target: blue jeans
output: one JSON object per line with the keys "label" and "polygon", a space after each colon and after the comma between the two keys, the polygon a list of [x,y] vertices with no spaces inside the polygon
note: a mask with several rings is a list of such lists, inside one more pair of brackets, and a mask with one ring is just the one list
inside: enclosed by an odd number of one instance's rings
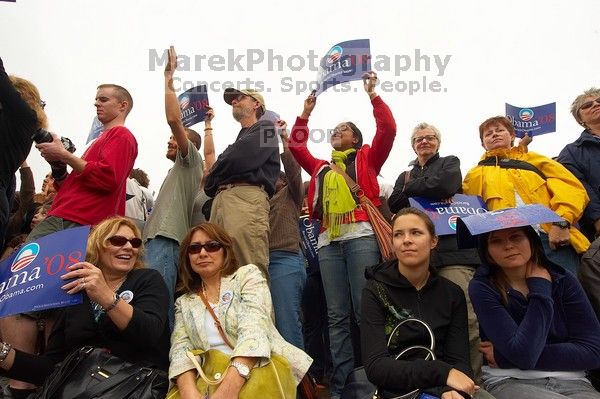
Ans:
{"label": "blue jeans", "polygon": [[175,288],[177,281],[177,273],[179,257],[179,243],[172,239],[161,236],[156,236],[155,238],[147,240],[145,244],[145,262],[147,267],[158,271],[162,276],[167,286],[169,293],[169,324],[172,332],[174,324],[174,306]]}
{"label": "blue jeans", "polygon": [[319,249],[319,259],[321,274],[327,305],[330,346],[333,367],[330,390],[333,397],[340,395],[347,377],[354,368],[353,350],[350,325],[351,309],[353,309],[356,321],[360,325],[360,312],[362,291],[366,282],[364,274],[366,267],[380,263],[380,254],[377,242],[374,236],[368,236],[344,241],[335,241]]}
{"label": "blue jeans", "polygon": [[600,393],[595,390],[589,382],[580,380],[561,380],[553,378],[547,378],[524,380],[509,378],[493,384],[484,384],[487,391],[497,399],[510,399],[517,398],[540,399],[559,399],[563,398],[586,399],[600,399]]}
{"label": "blue jeans", "polygon": [[271,293],[275,315],[276,328],[286,341],[299,348],[304,349],[302,332],[301,311],[301,304],[302,294],[306,281],[306,272],[302,256],[300,252],[296,253],[285,251],[271,251],[269,254],[269,264],[268,269]]}
{"label": "blue jeans", "polygon": [[552,250],[550,247],[548,234],[541,232],[539,234],[544,250],[546,257],[551,261],[571,272],[573,275],[577,276],[577,271],[579,267],[580,260],[578,255],[571,245],[565,246]]}

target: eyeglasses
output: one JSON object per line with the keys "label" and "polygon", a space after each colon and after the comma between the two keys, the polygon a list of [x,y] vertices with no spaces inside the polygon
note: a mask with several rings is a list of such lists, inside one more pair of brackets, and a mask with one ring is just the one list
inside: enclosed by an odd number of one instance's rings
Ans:
{"label": "eyeglasses", "polygon": [[579,108],[579,110],[587,109],[593,106],[594,103],[596,103],[600,104],[600,97],[597,98],[593,100],[589,101],[588,101],[582,104]]}
{"label": "eyeglasses", "polygon": [[220,242],[212,240],[214,241],[209,241],[203,244],[197,243],[190,243],[187,249],[188,254],[196,254],[200,253],[203,249],[209,253],[213,253],[219,251],[224,246]]}
{"label": "eyeglasses", "polygon": [[424,136],[418,137],[414,137],[413,140],[413,144],[419,143],[419,142],[423,141],[432,142],[438,139],[437,138],[435,135],[426,135]]}
{"label": "eyeglasses", "polygon": [[340,125],[332,130],[332,134],[340,133],[347,130],[351,130],[351,128],[347,125]]}
{"label": "eyeglasses", "polygon": [[45,109],[46,103],[45,101],[41,100],[40,103],[41,108],[44,109]]}
{"label": "eyeglasses", "polygon": [[109,238],[108,237],[108,242],[112,245],[117,247],[121,247],[125,245],[128,241],[129,242],[133,248],[139,248],[142,244],[142,240],[139,238],[135,237],[131,239],[118,235],[116,235]]}

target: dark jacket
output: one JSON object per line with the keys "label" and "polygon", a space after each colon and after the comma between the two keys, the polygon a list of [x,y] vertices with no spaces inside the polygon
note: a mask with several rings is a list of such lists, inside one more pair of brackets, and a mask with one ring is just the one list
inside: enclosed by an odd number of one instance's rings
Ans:
{"label": "dark jacket", "polygon": [[521,293],[509,287],[507,291],[508,302],[505,306],[499,291],[490,278],[490,266],[484,264],[477,269],[474,277],[469,286],[469,295],[479,322],[482,341],[489,340],[493,343],[495,360],[500,368],[519,368],[525,370],[571,371],[586,370],[600,367],[600,325],[584,292],[576,277],[559,266],[544,259],[543,264],[547,265],[552,281],[541,278],[527,278],[529,293],[525,298]]}
{"label": "dark jacket", "polygon": [[[397,261],[391,261],[367,268],[365,275],[368,281],[363,291],[362,302],[361,338],[363,362],[369,380],[379,387],[388,390],[402,392],[419,388],[438,396],[453,389],[445,385],[450,371],[453,367],[472,377],[469,356],[466,300],[462,290],[455,284],[436,274],[435,269],[431,268],[431,275],[423,288],[418,292],[398,270]],[[382,287],[387,293],[388,299],[402,317],[415,317],[425,322],[432,328],[435,338],[435,353],[438,360],[428,361],[419,359],[409,360],[395,360],[395,354],[408,346],[417,345],[429,346],[429,336],[423,329],[411,328],[403,329],[392,350],[393,354],[387,348],[388,335],[398,322],[382,302],[382,296],[377,289]]]}
{"label": "dark jacket", "polygon": [[[455,156],[440,157],[438,152],[421,167],[416,160],[411,163],[412,168],[406,185],[405,180],[407,171],[401,173],[395,184],[393,192],[388,200],[388,204],[392,213],[397,213],[400,209],[409,207],[409,197],[423,197],[438,200],[451,198],[455,194],[462,192],[462,177],[459,159]],[[453,265],[467,265],[476,267],[480,262],[476,249],[458,249],[455,235],[439,236],[438,247],[432,252],[431,265],[437,268]]]}
{"label": "dark jacket", "polygon": [[38,122],[36,114],[22,98],[12,84],[4,68],[2,60],[0,57],[0,149],[1,153],[0,160],[0,188],[7,188],[17,170],[21,164],[27,157],[31,149],[33,141],[31,137],[36,130]]}
{"label": "dark jacket", "polygon": [[129,362],[150,365],[166,371],[168,367],[168,358],[170,343],[170,332],[168,324],[168,291],[163,279],[157,271],[149,269],[137,269],[130,272],[127,278],[117,293],[121,293],[128,290],[134,294],[130,303],[133,307],[133,316],[125,330],[119,331],[112,321],[104,314],[96,324],[89,298],[85,294],[83,304],[66,308],[60,313],[50,336],[45,356],[39,356],[17,351],[13,366],[10,371],[1,373],[13,378],[41,385],[54,368],[55,364],[60,362],[73,350],[88,345],[110,349],[111,353]]}
{"label": "dark jacket", "polygon": [[210,197],[214,197],[217,193],[219,185],[237,183],[245,183],[263,186],[270,198],[275,192],[275,185],[279,175],[280,169],[278,140],[274,125],[271,121],[261,120],[249,127],[241,129],[234,143],[230,145],[219,156],[206,178],[205,193]]}
{"label": "dark jacket", "polygon": [[600,170],[600,138],[592,134],[587,129],[583,131],[578,139],[572,143],[567,145],[560,153],[557,160],[562,164],[581,181],[586,190],[590,200],[579,223],[582,231],[590,241],[594,240],[595,231],[593,223],[600,218],[600,173],[597,172]]}

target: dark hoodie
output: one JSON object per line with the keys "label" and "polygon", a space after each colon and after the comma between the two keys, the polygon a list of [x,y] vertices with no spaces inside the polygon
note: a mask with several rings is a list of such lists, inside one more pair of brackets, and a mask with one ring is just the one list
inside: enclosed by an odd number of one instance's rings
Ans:
{"label": "dark hoodie", "polygon": [[[517,368],[525,370],[576,371],[591,369],[600,367],[600,325],[580,284],[574,276],[563,268],[547,260],[541,249],[542,262],[549,271],[552,281],[536,277],[526,279],[529,292],[526,298],[520,292],[509,287],[507,291],[508,304],[504,303],[499,291],[490,278],[491,267],[484,261],[485,257],[481,252],[485,251],[481,244],[488,236],[483,236],[479,239],[480,245],[480,255],[483,263],[476,271],[475,275],[469,286],[469,295],[479,322],[482,341],[489,340],[493,343],[495,360],[500,368]],[[532,228],[526,233],[540,249],[542,244]]]}
{"label": "dark hoodie", "polygon": [[[442,393],[453,389],[445,385],[450,369],[455,368],[472,377],[469,354],[466,299],[459,286],[440,276],[430,267],[431,274],[425,286],[419,292],[399,271],[395,260],[367,268],[365,275],[368,281],[363,291],[362,300],[361,340],[364,366],[369,380],[379,387],[389,391],[406,392],[417,388],[440,397]],[[387,345],[388,335],[391,327],[399,322],[384,305],[378,289],[384,289],[390,302],[402,317],[415,317],[427,323],[434,332],[436,361],[428,361],[420,359],[408,360],[395,360],[395,356],[400,350],[413,345],[429,346],[429,336],[423,328],[404,328],[389,352]]]}

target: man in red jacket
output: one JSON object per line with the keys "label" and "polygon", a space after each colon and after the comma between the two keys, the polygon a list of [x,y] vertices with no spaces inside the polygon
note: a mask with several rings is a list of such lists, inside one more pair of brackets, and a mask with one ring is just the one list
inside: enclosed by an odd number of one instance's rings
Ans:
{"label": "man in red jacket", "polygon": [[[124,125],[127,116],[133,105],[132,97],[125,88],[111,83],[98,86],[95,102],[97,117],[103,124],[105,129],[99,138],[95,140],[80,158],[71,153],[64,148],[59,137],[53,134],[53,141],[36,145],[43,157],[49,162],[63,162],[73,169],[64,179],[54,183],[58,191],[47,218],[35,227],[26,240],[32,241],[49,234],[69,228],[85,225],[94,225],[113,215],[124,215],[126,194],[126,180],[133,167],[137,154],[137,143],[133,135]],[[37,324],[48,322],[42,314],[12,316],[2,319],[0,323],[3,338],[10,342],[14,343],[14,347],[29,353],[34,353],[37,334]],[[9,387],[12,397],[26,397],[33,386],[23,382],[11,380]],[[45,326],[49,331],[51,326]]]}
{"label": "man in red jacket", "polygon": [[112,84],[103,84],[98,87],[95,104],[98,119],[104,124],[105,130],[80,158],[66,150],[56,134],[53,141],[36,145],[43,157],[49,162],[64,162],[72,168],[71,172],[63,181],[55,181],[58,191],[47,219],[36,227],[27,238],[29,242],[45,235],[71,227],[82,225],[93,225],[111,216],[125,214],[126,180],[133,167],[137,154],[137,142],[132,133],[124,126],[125,120],[133,105],[132,97],[125,88]]}

